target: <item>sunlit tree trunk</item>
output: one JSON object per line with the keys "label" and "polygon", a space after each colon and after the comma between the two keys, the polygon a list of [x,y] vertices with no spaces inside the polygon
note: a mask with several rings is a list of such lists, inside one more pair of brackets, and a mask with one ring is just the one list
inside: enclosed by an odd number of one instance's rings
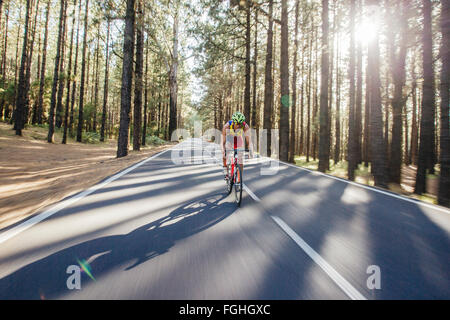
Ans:
{"label": "sunlit tree trunk", "polygon": [[[368,59],[369,65],[370,89],[370,143],[372,168],[372,172],[375,181],[375,185],[381,187],[387,187],[387,169],[386,146],[383,134],[383,124],[382,111],[381,94],[380,90],[381,86],[380,77],[380,67],[379,62],[380,58],[379,45],[379,36],[377,32],[369,44]],[[376,20],[380,10],[379,5],[377,0],[366,1],[371,9],[371,16]]]}
{"label": "sunlit tree trunk", "polygon": [[416,179],[415,193],[420,194],[426,192],[426,177],[427,169],[431,171],[431,169],[434,165],[434,126],[435,104],[435,96],[434,73],[432,49],[432,19],[431,17],[432,5],[430,0],[423,0],[423,36],[422,40],[423,48],[423,71],[424,75],[422,105],[422,113],[420,127],[420,137],[419,146],[418,165]]}

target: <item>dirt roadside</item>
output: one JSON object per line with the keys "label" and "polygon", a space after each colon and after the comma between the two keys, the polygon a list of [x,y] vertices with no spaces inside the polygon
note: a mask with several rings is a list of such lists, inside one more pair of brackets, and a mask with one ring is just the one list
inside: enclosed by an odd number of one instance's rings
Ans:
{"label": "dirt roadside", "polygon": [[32,215],[45,207],[88,188],[106,178],[152,155],[169,148],[172,144],[146,147],[139,152],[130,151],[128,157],[116,159],[116,141],[112,140],[102,144],[85,144],[73,142],[63,145],[57,142],[50,144],[45,141],[42,136],[46,131],[42,128],[31,128],[23,131],[23,137],[16,136],[10,125],[0,122],[0,231]]}

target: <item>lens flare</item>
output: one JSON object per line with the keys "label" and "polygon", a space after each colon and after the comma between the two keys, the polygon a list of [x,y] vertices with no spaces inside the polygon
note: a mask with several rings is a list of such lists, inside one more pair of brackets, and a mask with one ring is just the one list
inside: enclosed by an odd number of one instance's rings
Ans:
{"label": "lens flare", "polygon": [[97,281],[96,280],[93,276],[91,272],[91,268],[88,262],[85,261],[87,260],[82,259],[81,262],[78,258],[77,261],[81,268],[83,272],[85,272],[93,281]]}

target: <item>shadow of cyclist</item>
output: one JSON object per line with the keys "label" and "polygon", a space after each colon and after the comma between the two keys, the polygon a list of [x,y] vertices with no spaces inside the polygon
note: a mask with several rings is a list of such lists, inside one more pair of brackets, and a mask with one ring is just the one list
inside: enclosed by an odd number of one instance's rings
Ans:
{"label": "shadow of cyclist", "polygon": [[[114,269],[130,270],[168,251],[179,241],[210,228],[231,215],[236,208],[234,204],[229,202],[221,202],[224,198],[223,193],[215,193],[196,200],[191,201],[179,207],[166,216],[138,228],[125,235],[117,235],[102,237],[87,241],[62,250],[25,266],[0,280],[0,299],[26,299],[57,298],[61,294],[68,292],[66,282],[69,275],[65,272],[68,266],[77,264],[77,261],[86,261],[90,268],[90,272],[96,281],[100,281],[103,275]],[[82,275],[82,281],[91,281],[84,271]]]}

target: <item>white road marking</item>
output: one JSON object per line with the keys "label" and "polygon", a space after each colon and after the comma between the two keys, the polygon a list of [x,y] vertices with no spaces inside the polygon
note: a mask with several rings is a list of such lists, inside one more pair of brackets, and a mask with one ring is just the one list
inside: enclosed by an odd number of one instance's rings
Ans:
{"label": "white road marking", "polygon": [[290,238],[314,261],[345,293],[350,299],[355,300],[367,300],[367,298],[365,297],[356,289],[343,277],[329,264],[314,250],[294,231],[280,218],[276,216],[270,216]]}
{"label": "white road marking", "polygon": [[330,175],[318,171],[314,171],[306,168],[301,167],[276,159],[270,159],[273,161],[277,161],[288,166],[309,172],[316,175],[319,175],[350,184],[364,189],[380,193],[389,196],[402,200],[413,203],[417,205],[423,206],[440,211],[444,213],[450,214],[450,210],[440,206],[413,199],[398,195],[375,188],[344,179]]}
{"label": "white road marking", "polygon": [[[356,289],[342,276],[313,249],[293,230],[280,218],[271,214],[270,216],[281,229],[323,270],[344,292],[350,299],[355,300],[367,300],[367,298],[365,297]],[[244,190],[257,202],[261,202],[261,199],[258,197],[244,184]],[[211,158],[215,159],[218,163],[221,161],[210,154]]]}
{"label": "white road marking", "polygon": [[121,177],[133,170],[141,166],[147,162],[157,157],[172,149],[169,148],[138,163],[128,168],[109,178],[103,182],[93,186],[86,190],[66,200],[61,201],[54,206],[39,214],[10,229],[0,234],[0,244],[8,240],[33,226],[47,218],[55,214],[61,210],[67,207],[89,195]]}

